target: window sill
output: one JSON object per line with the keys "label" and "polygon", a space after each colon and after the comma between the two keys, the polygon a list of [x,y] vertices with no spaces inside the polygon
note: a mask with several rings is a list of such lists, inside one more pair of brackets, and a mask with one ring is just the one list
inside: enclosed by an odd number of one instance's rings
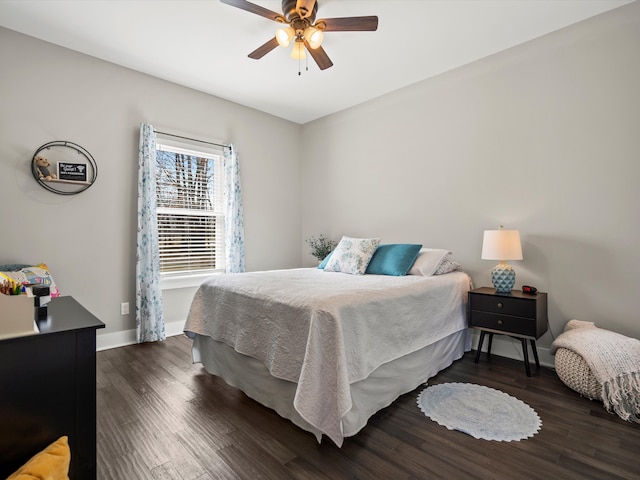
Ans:
{"label": "window sill", "polygon": [[207,278],[213,275],[218,275],[224,272],[210,272],[205,274],[183,275],[177,275],[161,277],[161,281],[160,282],[162,290],[178,289],[181,288],[198,287]]}

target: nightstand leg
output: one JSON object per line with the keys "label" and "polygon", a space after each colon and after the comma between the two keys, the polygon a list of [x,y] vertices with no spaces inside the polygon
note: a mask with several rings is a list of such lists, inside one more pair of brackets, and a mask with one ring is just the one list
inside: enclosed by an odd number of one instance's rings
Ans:
{"label": "nightstand leg", "polygon": [[530,342],[534,356],[536,365],[536,368],[540,369],[538,368],[540,367],[539,360],[536,345],[535,340],[531,339],[530,338]]}
{"label": "nightstand leg", "polygon": [[529,360],[528,353],[527,342],[525,338],[521,339],[525,366],[527,376],[529,377],[531,376]]}
{"label": "nightstand leg", "polygon": [[489,340],[487,352],[487,358],[490,359],[491,351],[492,347],[493,333],[489,333]]}
{"label": "nightstand leg", "polygon": [[475,358],[475,363],[478,363],[482,347],[484,341],[485,331],[481,331],[480,333],[480,337],[479,341]]}

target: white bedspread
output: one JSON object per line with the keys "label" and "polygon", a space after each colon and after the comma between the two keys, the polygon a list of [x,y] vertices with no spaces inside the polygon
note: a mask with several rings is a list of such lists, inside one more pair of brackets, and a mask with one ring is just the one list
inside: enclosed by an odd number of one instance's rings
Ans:
{"label": "white bedspread", "polygon": [[238,352],[263,361],[272,375],[298,384],[293,406],[305,420],[331,438],[339,447],[342,443],[341,419],[352,407],[349,389],[351,383],[364,379],[379,366],[421,348],[467,327],[465,308],[470,279],[463,271],[430,277],[410,276],[398,277],[374,275],[358,276],[324,271],[316,268],[297,269],[210,276],[196,291],[184,329],[185,333],[209,336],[232,347]]}

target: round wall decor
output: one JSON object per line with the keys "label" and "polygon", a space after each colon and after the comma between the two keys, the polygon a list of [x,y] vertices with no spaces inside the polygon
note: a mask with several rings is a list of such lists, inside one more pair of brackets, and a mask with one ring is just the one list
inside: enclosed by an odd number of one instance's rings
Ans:
{"label": "round wall decor", "polygon": [[33,176],[42,187],[54,193],[64,195],[71,195],[79,193],[90,187],[95,181],[97,177],[97,165],[94,159],[88,151],[79,145],[69,141],[53,141],[43,145],[37,149],[33,156],[31,167]]}

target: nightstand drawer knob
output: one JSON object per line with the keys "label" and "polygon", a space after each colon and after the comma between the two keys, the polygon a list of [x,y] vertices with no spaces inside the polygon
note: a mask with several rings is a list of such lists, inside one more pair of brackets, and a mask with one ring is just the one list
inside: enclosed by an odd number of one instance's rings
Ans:
{"label": "nightstand drawer knob", "polygon": [[497,305],[498,308],[503,308],[503,303],[500,303],[500,301]]}
{"label": "nightstand drawer knob", "polygon": [[497,321],[498,325],[502,325],[503,323],[503,321],[501,320],[499,320]]}

